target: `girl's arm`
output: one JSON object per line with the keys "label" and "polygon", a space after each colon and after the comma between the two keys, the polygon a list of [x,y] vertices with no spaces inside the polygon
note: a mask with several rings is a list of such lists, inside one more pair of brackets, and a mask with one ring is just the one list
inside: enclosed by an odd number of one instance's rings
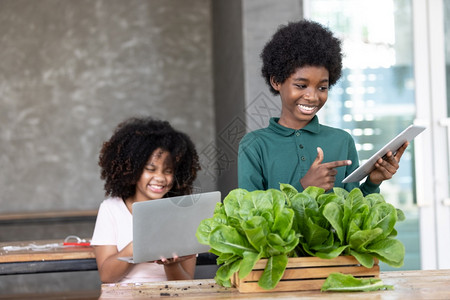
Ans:
{"label": "girl's arm", "polygon": [[196,263],[196,254],[187,256],[179,257],[175,257],[172,259],[163,259],[157,262],[164,265],[165,272],[168,280],[191,280],[194,278]]}
{"label": "girl's arm", "polygon": [[120,257],[133,256],[133,246],[132,241],[124,248],[119,252],[115,245],[106,245],[94,246],[94,251],[96,258],[97,265],[100,279],[103,283],[111,283],[120,281],[125,275],[129,272],[133,265],[123,261],[117,259]]}

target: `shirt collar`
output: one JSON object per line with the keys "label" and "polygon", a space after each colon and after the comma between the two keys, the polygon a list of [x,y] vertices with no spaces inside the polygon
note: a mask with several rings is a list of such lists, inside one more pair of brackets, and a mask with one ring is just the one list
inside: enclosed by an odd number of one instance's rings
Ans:
{"label": "shirt collar", "polygon": [[[284,136],[289,136],[295,133],[297,130],[290,128],[285,127],[281,125],[278,123],[279,119],[278,117],[271,117],[269,123],[269,128],[276,132],[276,133],[281,135]],[[319,121],[317,115],[313,117],[313,119],[303,128],[299,130],[302,131],[308,131],[315,134],[319,133],[320,129],[320,126]]]}

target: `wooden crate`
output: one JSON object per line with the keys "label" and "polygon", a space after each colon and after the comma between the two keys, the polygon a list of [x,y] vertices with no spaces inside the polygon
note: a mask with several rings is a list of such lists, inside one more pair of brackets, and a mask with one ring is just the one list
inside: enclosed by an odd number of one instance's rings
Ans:
{"label": "wooden crate", "polygon": [[352,256],[340,256],[333,259],[323,259],[316,257],[306,257],[290,258],[286,269],[282,278],[276,287],[271,290],[265,290],[258,286],[258,281],[267,263],[267,259],[263,259],[257,262],[251,273],[243,279],[239,279],[238,272],[234,274],[231,279],[233,285],[242,293],[265,292],[319,290],[329,274],[336,272],[340,272],[344,274],[350,274],[358,278],[370,278],[379,277],[379,267],[377,258],[372,268],[367,268],[363,266]]}

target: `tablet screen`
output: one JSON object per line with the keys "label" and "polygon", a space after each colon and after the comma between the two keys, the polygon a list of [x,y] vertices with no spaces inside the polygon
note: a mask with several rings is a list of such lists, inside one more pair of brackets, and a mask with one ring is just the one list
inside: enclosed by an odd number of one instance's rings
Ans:
{"label": "tablet screen", "polygon": [[357,182],[361,181],[363,179],[375,168],[374,164],[378,159],[384,157],[391,150],[394,154],[405,142],[413,140],[417,135],[424,131],[426,127],[417,125],[411,125],[408,127],[389,142],[372,156],[363,164],[360,166],[342,181],[342,183]]}

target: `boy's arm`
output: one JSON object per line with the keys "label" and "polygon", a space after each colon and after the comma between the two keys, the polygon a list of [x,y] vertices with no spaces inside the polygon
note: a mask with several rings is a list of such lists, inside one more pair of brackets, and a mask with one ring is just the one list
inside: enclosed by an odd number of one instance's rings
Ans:
{"label": "boy's arm", "polygon": [[[359,187],[364,196],[374,193],[379,193],[380,191],[380,186],[381,185],[372,183],[368,177],[367,177],[365,181]],[[354,183],[357,185],[354,187],[358,187],[358,183]]]}

